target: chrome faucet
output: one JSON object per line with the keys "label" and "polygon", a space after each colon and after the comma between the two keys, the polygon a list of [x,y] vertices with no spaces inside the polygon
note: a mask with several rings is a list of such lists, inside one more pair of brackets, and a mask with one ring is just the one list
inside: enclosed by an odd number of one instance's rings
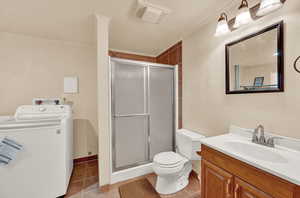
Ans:
{"label": "chrome faucet", "polygon": [[281,137],[270,137],[267,141],[266,146],[274,148],[275,146],[275,142],[274,144],[275,141],[273,140],[278,139],[284,139]]}
{"label": "chrome faucet", "polygon": [[[261,125],[259,125],[254,131],[252,138],[252,142],[255,143],[263,145],[267,144],[266,143],[266,139],[264,133],[264,127]],[[260,131],[260,135],[258,138],[258,134]]]}
{"label": "chrome faucet", "polygon": [[[274,140],[277,139],[283,139],[280,137],[271,137],[267,139],[265,136],[264,129],[265,128],[261,125],[259,125],[254,131],[252,138],[252,142],[258,144],[274,148],[275,147]],[[259,131],[260,133],[258,137],[258,135]]]}

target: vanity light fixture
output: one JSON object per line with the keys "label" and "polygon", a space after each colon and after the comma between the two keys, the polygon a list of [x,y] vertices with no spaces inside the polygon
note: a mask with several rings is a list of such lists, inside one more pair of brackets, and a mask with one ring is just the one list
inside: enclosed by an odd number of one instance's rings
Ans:
{"label": "vanity light fixture", "polygon": [[247,24],[253,21],[252,17],[251,16],[250,11],[247,0],[242,0],[240,7],[237,9],[239,9],[238,14],[235,20],[234,28],[238,28],[243,25]]}
{"label": "vanity light fixture", "polygon": [[230,31],[228,24],[228,19],[226,13],[222,13],[220,16],[220,19],[219,17],[216,31],[215,36],[219,36],[229,33]]}
{"label": "vanity light fixture", "polygon": [[261,0],[260,6],[258,11],[256,15],[259,16],[263,16],[269,13],[279,9],[283,6],[283,2],[282,4],[281,0]]}

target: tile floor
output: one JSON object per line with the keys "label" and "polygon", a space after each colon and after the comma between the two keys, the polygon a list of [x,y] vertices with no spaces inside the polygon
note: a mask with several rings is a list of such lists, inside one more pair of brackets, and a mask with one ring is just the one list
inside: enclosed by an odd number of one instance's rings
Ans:
{"label": "tile floor", "polygon": [[66,197],[68,197],[81,198],[85,191],[87,191],[91,188],[96,187],[98,183],[98,160],[93,160],[91,161],[84,162],[82,163],[78,163],[74,165],[73,173],[71,177],[71,179]]}
{"label": "tile floor", "polygon": [[[122,185],[131,181],[143,178],[147,178],[152,185],[155,186],[156,176],[153,174],[148,175],[128,181],[115,184],[111,186],[109,192],[99,192],[98,181],[98,170],[97,159],[92,161],[86,162],[75,165],[73,173],[69,187],[66,197],[71,198],[120,198],[118,188]],[[161,198],[200,198],[200,185],[198,180],[195,175],[191,175],[189,185],[183,190],[175,194],[169,195],[161,196]]]}

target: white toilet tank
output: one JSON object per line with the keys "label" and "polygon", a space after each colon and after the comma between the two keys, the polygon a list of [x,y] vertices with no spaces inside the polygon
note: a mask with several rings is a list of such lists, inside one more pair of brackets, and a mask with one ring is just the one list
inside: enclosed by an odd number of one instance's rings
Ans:
{"label": "white toilet tank", "polygon": [[201,151],[201,144],[200,139],[204,138],[206,137],[198,133],[190,131],[186,129],[177,130],[176,135],[177,152],[185,157],[190,160],[199,160],[201,159],[199,155],[197,155],[196,151]]}

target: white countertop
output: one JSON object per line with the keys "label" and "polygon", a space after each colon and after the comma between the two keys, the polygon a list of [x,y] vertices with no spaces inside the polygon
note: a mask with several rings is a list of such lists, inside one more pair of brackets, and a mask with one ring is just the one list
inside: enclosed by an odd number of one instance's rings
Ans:
{"label": "white countertop", "polygon": [[[225,154],[248,164],[258,168],[283,179],[295,184],[300,185],[300,151],[296,149],[293,149],[281,146],[275,146],[275,148],[271,148],[264,146],[258,145],[251,142],[251,137],[237,133],[229,133],[224,135],[201,139],[201,143],[214,149]],[[248,144],[251,149],[247,150],[241,147],[239,149],[232,147],[232,143],[236,143],[241,145]],[[270,152],[269,156],[265,155],[264,151],[265,152]],[[273,158],[278,161],[272,162]],[[254,152],[254,155],[251,155],[251,152]],[[250,151],[250,155],[246,154]],[[261,150],[263,152],[257,152]],[[277,159],[277,155],[279,158]],[[271,160],[264,160],[269,159]]]}

